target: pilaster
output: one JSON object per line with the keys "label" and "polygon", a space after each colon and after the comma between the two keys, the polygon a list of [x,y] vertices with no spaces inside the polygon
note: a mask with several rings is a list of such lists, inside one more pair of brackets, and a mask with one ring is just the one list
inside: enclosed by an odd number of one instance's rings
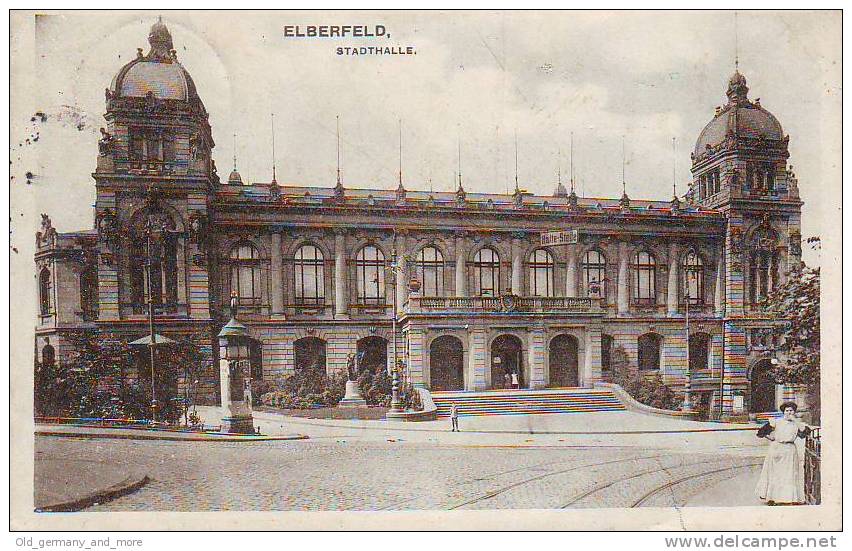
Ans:
{"label": "pilaster", "polygon": [[528,359],[529,373],[528,380],[529,388],[534,389],[544,388],[547,386],[546,351],[546,335],[544,327],[540,326],[532,326],[528,332]]}
{"label": "pilaster", "polygon": [[619,242],[619,256],[617,290],[617,311],[619,316],[625,316],[629,314],[629,268],[628,245],[626,242]]}
{"label": "pilaster", "polygon": [[487,331],[483,328],[470,328],[468,335],[469,347],[468,357],[469,359],[467,385],[467,390],[472,390],[476,391],[488,389],[487,371],[490,367],[488,363],[487,338]]}

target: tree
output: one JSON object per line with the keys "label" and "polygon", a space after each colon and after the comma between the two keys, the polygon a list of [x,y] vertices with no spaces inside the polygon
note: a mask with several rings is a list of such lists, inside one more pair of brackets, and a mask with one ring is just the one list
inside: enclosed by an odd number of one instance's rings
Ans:
{"label": "tree", "polygon": [[773,327],[773,331],[779,342],[777,349],[780,357],[773,374],[778,383],[804,386],[807,390],[809,405],[814,421],[819,421],[820,350],[820,269],[808,267],[802,263],[790,272],[785,282],[770,293],[765,302],[766,309],[784,322]]}
{"label": "tree", "polygon": [[[35,410],[38,415],[85,418],[149,419],[151,412],[151,376],[149,362],[141,360],[134,363],[142,354],[147,361],[147,349],[132,348],[122,335],[91,331],[68,336],[71,353],[66,361],[49,365],[36,365],[35,382]],[[179,338],[175,344],[157,349],[155,361],[155,385],[159,404],[158,419],[175,423],[186,411],[192,401],[191,387],[206,364],[197,344],[204,335],[194,335],[187,338]],[[182,377],[186,390],[184,396],[178,396],[178,383]],[[137,369],[136,378],[130,378],[134,365]]]}

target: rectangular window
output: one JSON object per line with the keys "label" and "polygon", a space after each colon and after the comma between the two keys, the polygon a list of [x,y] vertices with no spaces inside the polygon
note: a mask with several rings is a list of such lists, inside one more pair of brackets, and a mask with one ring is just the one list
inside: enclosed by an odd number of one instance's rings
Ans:
{"label": "rectangular window", "polygon": [[132,161],[141,161],[145,159],[145,148],[144,139],[141,132],[137,130],[138,131],[131,130],[130,141],[130,147],[129,156]]}
{"label": "rectangular window", "polygon": [[643,251],[639,251],[634,258],[634,285],[633,294],[634,302],[638,304],[646,304],[651,305],[656,304],[656,263],[654,257]]}
{"label": "rectangular window", "polygon": [[368,245],[361,249],[356,256],[356,283],[359,303],[367,305],[385,305],[385,269],[384,254],[376,246]]}
{"label": "rectangular window", "polygon": [[296,303],[302,305],[319,305],[324,303],[324,258],[321,251],[315,245],[304,245],[297,250],[294,260],[295,264],[295,295]]}

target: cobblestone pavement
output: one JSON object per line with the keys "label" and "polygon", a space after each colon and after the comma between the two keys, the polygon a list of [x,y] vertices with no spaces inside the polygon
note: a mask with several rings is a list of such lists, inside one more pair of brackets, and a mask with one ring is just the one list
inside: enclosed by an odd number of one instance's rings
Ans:
{"label": "cobblestone pavement", "polygon": [[[328,440],[237,443],[215,442],[200,443],[121,440],[90,440],[36,436],[35,447],[44,457],[59,456],[74,460],[92,459],[146,469],[151,483],[134,493],[86,510],[95,511],[348,510],[545,508],[582,507],[683,506],[700,494],[733,477],[757,471],[763,458],[758,455],[711,453],[679,454],[664,450],[611,447],[476,447],[425,443]],[[752,504],[751,487],[731,496],[729,505]]]}

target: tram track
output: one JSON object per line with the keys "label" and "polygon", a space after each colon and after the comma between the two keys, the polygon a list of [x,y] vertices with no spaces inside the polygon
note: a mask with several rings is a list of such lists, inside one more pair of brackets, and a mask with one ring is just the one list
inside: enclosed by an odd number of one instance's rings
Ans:
{"label": "tram track", "polygon": [[474,498],[445,508],[447,510],[454,510],[486,500],[507,492],[513,489],[529,483],[541,480],[546,478],[587,468],[592,468],[614,464],[647,459],[659,459],[668,456],[661,454],[660,455],[632,457],[593,463],[588,463],[545,473],[532,477],[527,478],[499,488],[492,490]]}
{"label": "tram track", "polygon": [[[573,506],[593,495],[598,494],[617,485],[646,476],[662,473],[670,475],[671,471],[706,464],[706,460],[667,467],[648,469],[596,485],[589,489],[574,496],[558,508],[565,509]],[[742,465],[734,465],[687,475],[658,486],[644,494],[630,505],[631,508],[639,506],[666,489],[671,488],[683,482],[726,471],[759,465],[759,463],[750,463]]]}
{"label": "tram track", "polygon": [[742,465],[721,468],[685,476],[669,482],[651,490],[635,501],[629,506],[632,508],[640,507],[652,498],[662,492],[673,487],[688,481],[724,472],[760,466],[761,462],[755,462]]}

